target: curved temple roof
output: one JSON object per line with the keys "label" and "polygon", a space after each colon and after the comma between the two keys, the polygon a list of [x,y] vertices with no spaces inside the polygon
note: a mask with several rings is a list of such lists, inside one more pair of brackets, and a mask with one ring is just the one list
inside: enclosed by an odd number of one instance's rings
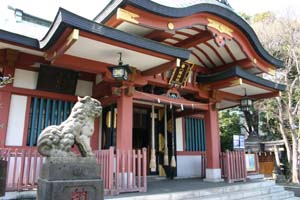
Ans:
{"label": "curved temple roof", "polygon": [[285,90],[286,86],[281,84],[275,83],[271,81],[264,79],[255,75],[249,73],[237,66],[226,71],[214,74],[206,75],[198,75],[197,78],[197,82],[200,83],[209,83],[218,81],[233,77],[237,77],[241,78],[260,84],[269,88],[278,90],[283,91]]}
{"label": "curved temple roof", "polygon": [[[232,8],[218,1],[214,0],[200,0],[178,1],[174,7],[170,7],[162,0],[156,0],[152,1],[146,0],[116,0],[111,2],[107,6],[95,19],[103,23],[109,19],[116,11],[117,8],[127,5],[131,5],[156,14],[157,15],[173,18],[179,18],[189,16],[198,13],[209,13],[220,17],[232,23],[238,27],[248,39],[258,54],[267,61],[273,65],[277,67],[283,67],[283,62],[271,56],[263,47],[252,28],[250,26],[244,19],[234,12]],[[158,3],[165,3],[163,5]]]}
{"label": "curved temple roof", "polygon": [[23,45],[37,50],[47,50],[56,42],[63,32],[67,27],[76,28],[103,37],[145,49],[164,54],[183,59],[184,60],[188,59],[191,51],[180,48],[172,47],[168,45],[162,44],[158,42],[147,39],[131,34],[102,25],[79,16],[64,9],[60,8],[53,23],[45,36],[41,41],[13,33],[2,30],[0,30],[0,40],[2,40]]}

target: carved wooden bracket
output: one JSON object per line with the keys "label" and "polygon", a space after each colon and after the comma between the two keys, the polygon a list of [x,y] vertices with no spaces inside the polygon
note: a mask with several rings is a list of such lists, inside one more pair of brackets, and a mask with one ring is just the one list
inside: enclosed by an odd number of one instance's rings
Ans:
{"label": "carved wooden bracket", "polygon": [[222,23],[212,19],[206,19],[208,20],[207,29],[213,33],[214,39],[217,45],[220,46],[224,46],[226,42],[226,40],[231,40],[233,36],[233,34],[232,36],[233,30],[227,26],[223,24]]}

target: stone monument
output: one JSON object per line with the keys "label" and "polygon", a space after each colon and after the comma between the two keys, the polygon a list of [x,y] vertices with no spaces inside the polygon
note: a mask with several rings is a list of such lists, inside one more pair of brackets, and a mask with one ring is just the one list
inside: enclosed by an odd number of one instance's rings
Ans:
{"label": "stone monument", "polygon": [[[99,101],[88,96],[82,98],[78,97],[78,101],[74,106],[69,117],[59,125],[49,126],[42,131],[38,139],[38,144],[37,144],[39,153],[47,157],[45,162],[42,167],[38,182],[38,200],[64,200],[68,199],[85,200],[103,200],[103,183],[100,177],[100,166],[96,163],[96,159],[92,151],[90,144],[90,140],[94,130],[94,119],[100,116],[102,111],[101,105]],[[81,154],[81,157],[76,156],[70,149],[76,144]]]}

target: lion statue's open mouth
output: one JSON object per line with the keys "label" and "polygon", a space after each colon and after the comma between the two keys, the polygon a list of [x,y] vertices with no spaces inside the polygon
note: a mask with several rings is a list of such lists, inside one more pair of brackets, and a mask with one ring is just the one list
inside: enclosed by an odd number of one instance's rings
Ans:
{"label": "lion statue's open mouth", "polygon": [[38,142],[37,144],[39,153],[45,156],[50,157],[63,157],[73,155],[70,151],[73,145],[76,144],[80,152],[83,157],[93,156],[92,150],[90,144],[90,139],[93,134],[94,130],[94,119],[100,116],[102,111],[101,103],[99,101],[88,96],[82,98],[78,97],[78,101],[72,109],[71,113],[68,118],[59,125],[54,125],[46,127],[41,133],[38,138]]}

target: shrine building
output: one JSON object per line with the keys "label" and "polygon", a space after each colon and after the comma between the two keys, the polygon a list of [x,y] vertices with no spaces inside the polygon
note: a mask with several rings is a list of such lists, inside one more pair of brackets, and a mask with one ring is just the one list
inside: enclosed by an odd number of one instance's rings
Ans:
{"label": "shrine building", "polygon": [[[250,25],[229,6],[226,1],[208,0],[172,1],[172,5],[165,5],[171,1],[155,0],[112,0],[92,21],[60,8],[46,35],[40,40],[9,32],[0,29],[0,67],[4,76],[14,77],[12,83],[0,87],[0,149],[35,149],[38,136],[45,127],[54,124],[59,124],[67,118],[78,96],[91,96],[99,100],[103,107],[102,116],[96,120],[92,144],[94,150],[102,150],[114,147],[118,150],[139,150],[144,148],[147,156],[145,168],[147,175],[174,177],[191,177],[204,176],[205,180],[214,182],[222,180],[220,157],[220,134],[218,116],[218,111],[227,108],[239,106],[242,99],[249,98],[254,101],[278,96],[286,87],[263,78],[263,74],[273,75],[277,69],[283,67],[283,62],[271,56],[263,47]],[[206,161],[203,165],[202,152],[206,152]]]}

